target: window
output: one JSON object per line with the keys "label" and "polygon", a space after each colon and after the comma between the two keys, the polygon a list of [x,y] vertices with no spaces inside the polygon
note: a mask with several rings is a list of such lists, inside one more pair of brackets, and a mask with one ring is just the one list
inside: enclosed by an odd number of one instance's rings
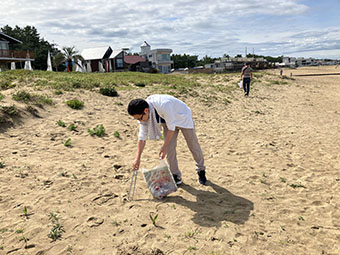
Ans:
{"label": "window", "polygon": [[166,65],[166,66],[159,65],[158,68],[161,73],[170,73],[171,71],[171,66]]}
{"label": "window", "polygon": [[170,61],[170,54],[161,54],[159,55],[158,56],[158,61]]}
{"label": "window", "polygon": [[0,41],[0,50],[8,50],[9,49],[8,46],[8,42],[2,41]]}
{"label": "window", "polygon": [[123,63],[123,59],[116,59],[117,68],[123,68],[124,67]]}

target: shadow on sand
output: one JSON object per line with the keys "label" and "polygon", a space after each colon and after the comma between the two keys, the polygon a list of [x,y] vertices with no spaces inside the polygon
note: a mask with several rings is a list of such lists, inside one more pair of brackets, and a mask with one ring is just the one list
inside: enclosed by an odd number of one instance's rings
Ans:
{"label": "shadow on sand", "polygon": [[213,188],[214,192],[195,189],[195,188],[184,183],[179,186],[179,189],[182,189],[196,197],[196,201],[189,201],[180,196],[173,196],[165,198],[162,202],[169,203],[175,203],[187,207],[196,213],[195,214],[192,219],[194,223],[198,224],[198,225],[207,227],[220,226],[222,221],[228,221],[237,224],[242,224],[248,220],[250,212],[253,210],[253,203],[246,199],[233,194],[224,188],[217,185],[209,181],[208,180],[207,185]]}

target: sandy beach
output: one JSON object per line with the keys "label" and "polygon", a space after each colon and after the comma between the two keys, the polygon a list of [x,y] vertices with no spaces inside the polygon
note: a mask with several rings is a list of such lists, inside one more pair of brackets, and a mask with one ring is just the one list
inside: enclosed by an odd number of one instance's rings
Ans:
{"label": "sandy beach", "polygon": [[[153,199],[139,170],[134,201],[127,200],[136,148],[138,124],[126,111],[128,102],[134,98],[146,98],[152,91],[147,87],[136,90],[119,90],[119,97],[111,98],[88,90],[69,92],[57,96],[48,91],[56,104],[39,109],[38,118],[26,113],[13,127],[3,128],[0,132],[0,161],[4,164],[0,171],[0,254],[23,255],[27,254],[44,255],[119,255],[204,254],[219,255],[230,254],[269,255],[278,254],[335,255],[340,253],[340,75],[310,76],[295,76],[299,74],[340,73],[340,69],[333,66],[283,69],[287,79],[280,78],[278,69],[261,72],[253,84],[248,99],[239,88],[230,92],[218,91],[218,98],[225,97],[230,103],[222,103],[182,94],[181,99],[192,109],[197,133],[204,154],[207,171],[208,186],[198,184],[194,162],[182,135],[179,136],[177,151],[184,182],[176,192],[161,200]],[[158,153],[163,141],[147,141],[142,161],[142,167],[150,169],[158,164]],[[203,77],[201,81],[216,86],[226,83],[237,83],[239,76],[230,78],[222,74]],[[75,97],[79,98],[86,103],[83,110],[71,110],[64,102]],[[103,123],[107,134],[103,137],[89,136],[88,129]],[[48,235],[58,223],[61,237],[54,242]],[[71,131],[56,124],[57,120],[76,125],[76,131]],[[11,98],[7,96],[1,104],[12,104]],[[71,147],[65,147],[64,142],[71,137]],[[5,96],[13,92],[14,88],[2,92]],[[158,216],[154,226],[150,216]]]}

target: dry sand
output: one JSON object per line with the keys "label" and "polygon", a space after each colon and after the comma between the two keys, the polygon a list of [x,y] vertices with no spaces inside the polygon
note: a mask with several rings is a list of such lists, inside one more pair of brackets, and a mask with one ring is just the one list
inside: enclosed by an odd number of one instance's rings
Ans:
{"label": "dry sand", "polygon": [[[120,91],[120,97],[112,98],[88,91],[67,93],[53,98],[57,104],[39,111],[40,118],[25,117],[16,127],[0,131],[0,161],[7,165],[0,169],[0,254],[34,254],[38,255],[51,254],[103,255],[114,254],[330,254],[340,254],[340,165],[339,161],[340,119],[340,76],[313,76],[296,78],[288,84],[267,86],[264,79],[254,84],[249,98],[245,98],[240,90],[234,91],[232,103],[227,105],[219,104],[208,105],[197,98],[182,98],[193,111],[198,137],[205,155],[209,183],[206,187],[198,184],[191,155],[181,134],[178,143],[178,155],[184,183],[177,192],[162,200],[153,200],[140,172],[138,176],[135,201],[127,201],[132,165],[136,150],[137,123],[126,112],[126,106],[131,98],[147,96],[147,90],[129,91]],[[151,168],[157,164],[158,151],[162,142],[148,142],[143,157],[142,167]],[[54,225],[49,217],[50,213],[56,213],[64,230],[60,240],[52,242],[48,235]],[[284,74],[339,72],[334,66],[284,70]],[[71,110],[63,102],[76,96],[86,102],[83,110]],[[102,138],[90,136],[86,130],[102,123],[108,135]],[[62,120],[68,125],[76,121],[77,133],[55,125],[57,120]],[[149,214],[158,215],[155,227],[151,222]],[[71,137],[72,148],[65,147],[63,143]],[[119,139],[113,135],[116,130],[121,134]],[[278,76],[279,70],[270,71]],[[25,206],[28,217],[23,216]]]}

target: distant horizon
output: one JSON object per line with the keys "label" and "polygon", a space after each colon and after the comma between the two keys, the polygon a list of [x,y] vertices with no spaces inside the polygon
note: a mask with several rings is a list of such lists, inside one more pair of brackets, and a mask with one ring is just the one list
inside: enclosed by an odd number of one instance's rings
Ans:
{"label": "distant horizon", "polygon": [[244,3],[234,0],[217,0],[212,3],[201,1],[188,0],[158,1],[145,0],[142,5],[138,0],[132,0],[128,2],[117,0],[112,3],[86,2],[78,0],[70,1],[61,0],[52,4],[41,0],[33,0],[29,2],[16,0],[4,0],[0,12],[0,28],[8,25],[12,27],[18,26],[22,28],[28,25],[36,27],[41,37],[60,48],[74,46],[80,53],[84,48],[99,47],[105,45],[109,45],[114,48],[128,48],[133,52],[139,52],[141,44],[146,41],[154,48],[169,48],[173,50],[173,54],[183,54],[196,55],[202,58],[206,55],[213,58],[219,57],[225,54],[232,56],[239,54],[245,55],[245,48],[258,55],[278,57],[283,56],[325,59],[340,59],[340,18],[338,14],[340,7],[340,1],[334,0],[315,1],[309,0],[266,0]]}

